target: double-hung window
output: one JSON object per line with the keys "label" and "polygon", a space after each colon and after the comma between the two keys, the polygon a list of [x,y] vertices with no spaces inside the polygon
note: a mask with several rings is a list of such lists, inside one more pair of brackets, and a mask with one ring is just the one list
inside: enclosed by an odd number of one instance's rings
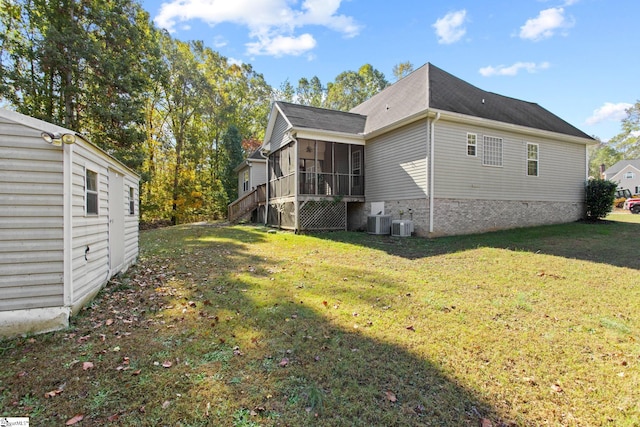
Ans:
{"label": "double-hung window", "polygon": [[503,139],[498,137],[486,136],[486,134],[483,138],[483,165],[490,166],[503,167]]}
{"label": "double-hung window", "polygon": [[474,158],[477,154],[477,134],[471,133],[467,133],[467,155],[470,156],[474,156]]}
{"label": "double-hung window", "polygon": [[129,199],[129,215],[134,215],[135,213],[135,188],[133,187],[129,187],[129,195],[128,193]]}
{"label": "double-hung window", "polygon": [[249,171],[247,170],[246,169],[243,173],[243,179],[242,183],[243,187],[243,192],[245,192],[249,191]]}
{"label": "double-hung window", "polygon": [[625,173],[624,178],[627,179],[634,179],[635,177],[635,175],[633,171],[629,171]]}
{"label": "double-hung window", "polygon": [[539,148],[538,144],[527,143],[527,176],[538,176],[539,172]]}
{"label": "double-hung window", "polygon": [[98,173],[89,169],[85,169],[85,211],[87,215],[98,215]]}

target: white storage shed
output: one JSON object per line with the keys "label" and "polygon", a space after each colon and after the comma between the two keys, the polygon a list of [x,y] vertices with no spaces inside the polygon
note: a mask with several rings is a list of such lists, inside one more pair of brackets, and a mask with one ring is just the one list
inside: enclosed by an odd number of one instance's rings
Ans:
{"label": "white storage shed", "polygon": [[67,327],[71,316],[83,307],[116,274],[125,270],[136,261],[138,255],[139,191],[139,175],[93,144],[84,136],[73,131],[5,109],[0,109],[0,338],[28,333],[39,333]]}

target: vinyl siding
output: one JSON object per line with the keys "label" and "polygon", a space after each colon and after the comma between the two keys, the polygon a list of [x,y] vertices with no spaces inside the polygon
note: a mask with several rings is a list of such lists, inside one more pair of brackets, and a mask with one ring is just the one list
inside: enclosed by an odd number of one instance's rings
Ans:
{"label": "vinyl siding", "polygon": [[[133,175],[125,174],[124,178],[125,190],[125,255],[125,269],[130,265],[136,262],[139,251],[139,179]],[[134,215],[129,214],[129,197],[128,193],[130,187],[134,189]]]}
{"label": "vinyl siding", "polygon": [[[72,250],[74,278],[73,301],[74,305],[85,300],[89,296],[97,292],[116,271],[110,271],[109,224],[109,194],[113,191],[123,192],[123,204],[125,235],[124,268],[133,263],[137,257],[138,251],[138,178],[132,174],[125,172],[122,188],[111,188],[109,181],[109,167],[114,167],[113,163],[103,153],[91,146],[83,144],[76,146],[73,157],[73,246]],[[98,215],[85,215],[85,168],[98,173]],[[129,215],[129,198],[128,191],[131,186],[135,189],[135,215]],[[88,246],[90,251],[85,256],[85,251]]]}
{"label": "vinyl siding", "polygon": [[[629,189],[632,194],[637,194],[636,187],[640,187],[640,171],[631,165],[627,165],[619,172],[608,179],[618,184],[618,187],[625,189]],[[628,172],[632,172],[634,174],[634,178],[626,178],[625,176]]]}
{"label": "vinyl siding", "polygon": [[255,188],[260,185],[266,183],[266,164],[262,162],[252,162],[250,169],[250,188]]}
{"label": "vinyl siding", "polygon": [[365,146],[365,195],[368,202],[425,198],[428,192],[427,187],[427,166],[426,162],[427,150],[427,120],[421,120],[368,141]]}
{"label": "vinyl siding", "polygon": [[285,133],[289,127],[289,125],[282,115],[279,112],[275,122],[270,141],[270,148],[271,152],[274,152],[284,145]]}
{"label": "vinyl siding", "polygon": [[[440,120],[435,125],[435,198],[495,200],[518,200],[541,201],[579,202],[584,201],[585,159],[585,149],[584,145],[522,135]],[[503,139],[503,158],[502,167],[483,166],[483,139],[484,135]],[[537,177],[527,175],[527,143],[538,144],[539,173]],[[467,133],[477,133],[477,157],[467,156]]]}
{"label": "vinyl siding", "polygon": [[62,148],[47,145],[40,136],[40,132],[9,121],[0,120],[0,296],[0,311],[61,306],[63,301],[63,184]]}

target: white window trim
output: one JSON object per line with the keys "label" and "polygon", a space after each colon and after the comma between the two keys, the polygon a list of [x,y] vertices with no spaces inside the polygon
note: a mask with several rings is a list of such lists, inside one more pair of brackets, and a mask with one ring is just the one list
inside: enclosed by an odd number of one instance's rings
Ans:
{"label": "white window trim", "polygon": [[[483,166],[492,167],[503,167],[504,147],[504,142],[503,138],[487,135],[483,135],[483,151],[482,162]],[[500,153],[499,160],[500,164],[494,164],[486,163],[486,157],[487,149],[486,151],[487,143],[487,139],[495,140],[496,144],[499,140],[500,146]]]}
{"label": "white window trim", "polygon": [[249,191],[250,187],[250,174],[248,170],[244,170],[242,174],[242,184],[243,192],[245,192]]}
{"label": "white window trim", "polygon": [[131,217],[135,215],[135,187],[132,186],[128,186],[129,190],[127,193],[128,201],[128,213]]}
{"label": "white window trim", "polygon": [[[84,181],[84,206],[85,216],[98,216],[100,211],[100,199],[99,194],[100,178],[100,174],[95,169],[85,166],[84,169],[83,179]],[[88,171],[94,173],[96,177],[96,190],[89,190],[88,188],[87,175]],[[88,194],[95,194],[96,198],[96,212],[88,212]]]}
{"label": "white window trim", "polygon": [[[527,142],[526,145],[526,175],[529,177],[539,177],[540,173],[540,161],[539,157],[540,152],[539,145],[538,143],[531,143]],[[535,161],[536,163],[536,175],[530,175],[529,172],[529,162],[531,161]],[[534,159],[530,159],[529,156],[529,146],[536,146],[536,158]]]}
{"label": "white window trim", "polygon": [[635,173],[632,171],[627,171],[626,173],[625,171],[624,178],[627,179],[634,179],[635,177]]}
{"label": "white window trim", "polygon": [[[478,149],[478,145],[477,140],[478,142],[478,137],[476,133],[469,133],[468,131],[466,139],[466,152],[467,156],[472,157],[477,157]],[[469,154],[469,149],[470,145],[474,147],[474,153],[473,155]],[[469,137],[471,136],[475,137],[474,138],[474,144],[470,144],[469,141]]]}

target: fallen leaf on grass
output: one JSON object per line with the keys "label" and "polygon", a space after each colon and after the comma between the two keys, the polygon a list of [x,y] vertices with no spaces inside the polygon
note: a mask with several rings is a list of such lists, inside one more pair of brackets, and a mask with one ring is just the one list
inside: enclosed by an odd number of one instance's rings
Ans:
{"label": "fallen leaf on grass", "polygon": [[327,301],[323,301],[322,303],[324,306],[328,308],[328,302]]}
{"label": "fallen leaf on grass", "polygon": [[397,402],[397,398],[395,394],[392,392],[388,390],[385,393],[386,399],[393,403]]}
{"label": "fallen leaf on grass", "polygon": [[284,358],[280,361],[279,366],[284,367],[288,366],[289,360],[288,358]]}
{"label": "fallen leaf on grass", "polygon": [[119,412],[108,417],[107,420],[110,422],[118,421],[119,417]]}
{"label": "fallen leaf on grass", "polygon": [[412,331],[416,332],[415,331],[415,330],[413,326],[414,325],[409,325],[411,326],[407,326],[406,329]]}
{"label": "fallen leaf on grass", "polygon": [[105,323],[107,327],[108,326],[109,326],[113,324],[114,322],[114,320],[112,319],[107,319]]}
{"label": "fallen leaf on grass", "polygon": [[162,405],[162,408],[165,409],[171,404],[171,402],[167,400],[168,401],[164,401]]}
{"label": "fallen leaf on grass", "polygon": [[63,392],[63,388],[59,388],[45,393],[45,398],[55,397]]}
{"label": "fallen leaf on grass", "polygon": [[130,375],[134,376],[137,376],[141,374],[141,369],[140,369],[138,370],[137,370],[131,373],[133,374]]}
{"label": "fallen leaf on grass", "polygon": [[493,427],[493,426],[492,422],[488,419],[486,418],[482,418],[480,425],[482,427]]}
{"label": "fallen leaf on grass", "polygon": [[562,393],[563,391],[562,387],[558,384],[553,384],[551,387],[552,391],[559,393]]}
{"label": "fallen leaf on grass", "polygon": [[172,362],[167,360],[162,363],[162,366],[165,368],[170,368],[172,366]]}
{"label": "fallen leaf on grass", "polygon": [[92,369],[94,368],[94,364],[91,362],[83,362],[83,364],[82,369],[86,371],[87,370]]}
{"label": "fallen leaf on grass", "polygon": [[84,415],[83,414],[79,414],[66,421],[65,425],[67,426],[74,425],[83,420],[84,419]]}

